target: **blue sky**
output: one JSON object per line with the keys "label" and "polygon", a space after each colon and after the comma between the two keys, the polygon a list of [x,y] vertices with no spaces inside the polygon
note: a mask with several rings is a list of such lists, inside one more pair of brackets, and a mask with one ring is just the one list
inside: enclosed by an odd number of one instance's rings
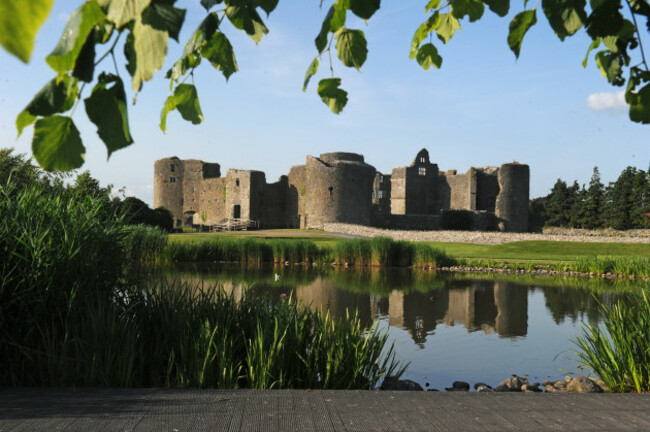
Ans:
{"label": "blue sky", "polygon": [[[582,32],[562,43],[553,34],[540,9],[537,24],[527,35],[518,61],[506,44],[509,19],[523,7],[515,1],[506,20],[488,11],[479,23],[463,23],[463,29],[446,45],[434,40],[444,60],[441,70],[424,71],[408,55],[413,32],[424,19],[425,0],[383,0],[381,9],[367,22],[348,18],[348,27],[365,31],[370,54],[361,72],[346,68],[334,59],[335,75],[342,78],[342,87],[349,92],[349,103],[341,115],[333,115],[315,93],[317,81],[330,76],[326,57],[306,93],[301,92],[304,71],[317,53],[313,42],[330,2],[319,8],[319,0],[283,1],[266,22],[270,32],[257,47],[250,38],[230,28],[226,32],[233,44],[240,70],[228,82],[206,62],[194,76],[205,120],[198,127],[182,120],[176,111],[168,116],[166,135],[158,127],[160,109],[170,90],[163,74],[178,57],[186,40],[206,14],[197,0],[179,0],[177,6],[189,9],[178,43],[171,41],[166,63],[153,81],[145,83],[135,106],[128,106],[134,145],[107,158],[106,150],[81,105],[73,117],[87,149],[85,168],[103,183],[126,188],[127,192],[151,204],[154,160],[172,155],[221,163],[222,172],[229,168],[265,170],[268,183],[305,161],[305,156],[334,151],[359,152],[380,171],[389,174],[393,167],[408,165],[421,148],[426,148],[441,170],[456,169],[462,173],[472,166],[499,165],[513,160],[531,165],[531,198],[547,194],[557,178],[588,184],[594,166],[598,166],[604,182],[613,181],[628,164],[646,170],[650,162],[650,127],[630,122],[619,89],[609,86],[591,60],[586,70],[580,65],[590,41]],[[15,117],[45,83],[55,75],[43,61],[57,41],[70,12],[81,2],[59,0],[39,35],[29,66],[0,50],[0,138],[3,147],[14,146],[19,152],[31,154],[32,127],[16,140]],[[128,73],[122,68],[121,75],[127,81]]]}

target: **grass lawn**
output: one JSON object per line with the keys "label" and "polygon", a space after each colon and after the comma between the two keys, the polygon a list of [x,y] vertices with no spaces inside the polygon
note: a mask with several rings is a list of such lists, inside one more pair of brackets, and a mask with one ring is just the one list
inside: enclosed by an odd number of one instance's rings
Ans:
{"label": "grass lawn", "polygon": [[637,257],[641,256],[646,257],[650,256],[650,245],[644,244],[571,242],[545,241],[522,241],[496,245],[483,245],[459,243],[427,242],[432,246],[442,249],[456,258],[487,259],[506,262],[523,261],[538,263],[549,263],[559,261],[576,261],[582,258],[597,256]]}
{"label": "grass lawn", "polygon": [[[553,264],[551,263],[576,261],[582,258],[598,256],[631,257],[650,257],[650,244],[612,243],[561,242],[555,241],[521,241],[497,245],[484,245],[460,243],[432,242],[426,242],[430,245],[443,250],[455,258],[464,258],[474,260],[479,259],[507,263]],[[308,240],[314,242],[319,247],[330,247],[343,239],[323,232],[285,229],[287,230],[276,230],[210,233],[194,233],[172,234],[169,239],[173,242],[199,242],[219,237],[240,238],[252,238],[270,240]]]}

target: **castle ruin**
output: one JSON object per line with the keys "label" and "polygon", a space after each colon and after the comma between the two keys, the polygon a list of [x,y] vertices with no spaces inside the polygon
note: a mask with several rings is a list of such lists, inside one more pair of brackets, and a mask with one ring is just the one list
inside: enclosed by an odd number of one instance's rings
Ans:
{"label": "castle ruin", "polygon": [[394,168],[391,174],[383,174],[365,162],[363,155],[341,152],[322,154],[318,157],[307,156],[305,165],[295,166],[275,183],[267,183],[265,173],[260,171],[231,169],[222,178],[220,165],[196,160],[181,160],[176,157],[161,159],[154,164],[154,207],[165,207],[173,214],[175,227],[202,225],[214,225],[225,219],[240,219],[256,221],[263,228],[311,228],[334,222],[403,229],[437,229],[441,213],[450,210],[468,210],[474,213],[475,228],[484,229],[497,229],[514,232],[526,231],[528,227],[529,168],[526,164],[509,163],[496,167],[471,168],[464,174],[457,174],[456,170],[440,171],[437,165],[430,162],[428,151],[424,149],[418,153],[410,166]]}

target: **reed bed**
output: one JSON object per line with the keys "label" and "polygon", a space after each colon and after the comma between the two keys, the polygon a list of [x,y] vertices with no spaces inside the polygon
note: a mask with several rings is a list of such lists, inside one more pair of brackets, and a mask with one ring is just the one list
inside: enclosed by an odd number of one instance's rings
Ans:
{"label": "reed bed", "polygon": [[612,392],[632,392],[645,393],[650,392],[650,299],[644,291],[643,296],[638,296],[626,303],[620,302],[610,307],[602,305],[603,313],[603,328],[596,325],[587,324],[582,333],[575,341],[579,350],[577,354],[581,363],[591,368],[605,383]]}
{"label": "reed bed", "polygon": [[238,262],[246,264],[274,263],[283,262],[311,264],[332,264],[351,266],[367,266],[436,267],[451,265],[456,261],[443,251],[423,243],[414,243],[403,241],[395,241],[386,237],[376,237],[372,239],[348,239],[339,241],[332,247],[319,248],[314,242],[303,240],[272,240],[215,238],[201,243],[183,242],[169,243],[161,254],[162,260],[176,262]]}
{"label": "reed bed", "polygon": [[572,270],[588,273],[593,272],[593,273],[604,274],[609,273],[628,276],[633,275],[645,277],[650,277],[650,257],[607,257],[598,256],[596,257],[584,258],[568,266]]}
{"label": "reed bed", "polygon": [[[21,383],[27,385],[48,380],[33,381],[38,377],[51,376],[46,369],[55,369],[54,364],[68,357],[64,342],[72,337],[68,324],[69,318],[79,305],[93,303],[97,299],[110,295],[122,277],[122,269],[127,260],[122,246],[126,235],[120,220],[106,216],[102,201],[88,197],[51,196],[51,192],[37,186],[18,190],[10,184],[0,187],[0,259],[0,365],[0,385]],[[45,355],[50,357],[49,365],[40,364],[34,369],[29,359]]]}
{"label": "reed bed", "polygon": [[7,364],[13,367],[2,385],[142,387],[188,388],[285,388],[374,389],[385,375],[400,376],[404,369],[395,359],[393,347],[387,345],[387,336],[376,328],[364,329],[354,313],[346,322],[336,322],[329,315],[303,307],[291,299],[278,300],[254,298],[237,299],[223,292],[219,286],[203,287],[185,283],[163,283],[148,290],[126,290],[118,292],[113,298],[98,298],[93,302],[77,303],[62,316],[58,314],[43,322],[35,337],[22,343]]}
{"label": "reed bed", "polygon": [[[400,376],[404,368],[396,361],[392,346],[387,346],[387,336],[376,328],[364,329],[354,314],[345,322],[336,322],[328,315],[311,311],[290,299],[232,298],[216,286],[204,288],[195,284],[164,283],[150,288],[134,282],[125,271],[127,263],[134,259],[147,260],[158,254],[167,239],[158,231],[140,227],[126,229],[121,220],[105,212],[102,201],[84,197],[54,196],[37,186],[19,190],[10,185],[0,189],[0,242],[0,386],[216,387],[221,388],[375,388],[384,375]],[[273,258],[273,246],[252,240],[238,242],[217,248],[191,249],[185,252],[201,258],[201,253],[228,259],[259,262]],[[310,246],[292,252],[309,255]]]}
{"label": "reed bed", "polygon": [[122,241],[122,246],[127,258],[131,261],[156,261],[165,249],[168,243],[168,236],[166,232],[159,228],[145,225],[126,225],[123,229],[125,234]]}

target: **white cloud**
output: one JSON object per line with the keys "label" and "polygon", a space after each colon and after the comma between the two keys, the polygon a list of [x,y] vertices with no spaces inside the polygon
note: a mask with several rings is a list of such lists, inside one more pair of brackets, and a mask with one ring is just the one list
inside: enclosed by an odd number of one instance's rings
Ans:
{"label": "white cloud", "polygon": [[607,92],[595,93],[588,96],[587,101],[587,107],[592,110],[597,111],[602,111],[614,113],[627,111],[628,107],[625,101],[624,95],[624,91],[620,91],[618,92]]}

